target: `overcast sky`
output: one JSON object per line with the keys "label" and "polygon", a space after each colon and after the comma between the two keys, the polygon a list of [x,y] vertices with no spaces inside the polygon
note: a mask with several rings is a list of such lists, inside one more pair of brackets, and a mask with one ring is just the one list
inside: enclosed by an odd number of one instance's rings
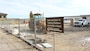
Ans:
{"label": "overcast sky", "polygon": [[9,15],[6,17],[11,18],[29,18],[29,14],[31,10],[33,13],[39,12],[43,13],[44,11],[44,16],[46,17],[61,16],[69,16],[74,15],[72,16],[77,15],[90,14],[90,0],[0,0],[0,12],[5,13],[7,13]]}

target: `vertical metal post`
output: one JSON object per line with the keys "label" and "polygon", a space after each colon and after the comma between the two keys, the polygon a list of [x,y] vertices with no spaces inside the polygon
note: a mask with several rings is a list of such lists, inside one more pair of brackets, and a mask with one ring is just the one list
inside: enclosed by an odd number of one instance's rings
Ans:
{"label": "vertical metal post", "polygon": [[1,19],[2,26],[3,28],[3,21]]}
{"label": "vertical metal post", "polygon": [[[25,31],[24,29],[25,33],[26,34],[27,34],[26,31],[26,26],[27,22],[25,22]],[[25,21],[26,21],[26,20],[25,19]]]}
{"label": "vertical metal post", "polygon": [[1,20],[0,22],[0,28],[1,26]]}
{"label": "vertical metal post", "polygon": [[55,34],[53,32],[53,51],[56,51],[55,44]]}
{"label": "vertical metal post", "polygon": [[8,32],[10,29],[10,20],[8,20],[9,21],[9,25]]}
{"label": "vertical metal post", "polygon": [[35,29],[36,25],[36,19],[34,15],[34,28],[35,36],[34,34],[35,42],[35,48],[36,46],[36,27]]}
{"label": "vertical metal post", "polygon": [[19,34],[17,35],[20,35],[20,19],[18,17],[18,22],[19,30]]}
{"label": "vertical metal post", "polygon": [[0,22],[0,29],[1,27],[1,20]]}

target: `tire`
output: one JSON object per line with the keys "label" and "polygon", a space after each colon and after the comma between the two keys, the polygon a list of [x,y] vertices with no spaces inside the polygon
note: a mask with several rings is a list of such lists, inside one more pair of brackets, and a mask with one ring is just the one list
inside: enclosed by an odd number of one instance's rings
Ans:
{"label": "tire", "polygon": [[88,23],[88,26],[90,26],[90,23]]}
{"label": "tire", "polygon": [[83,26],[83,23],[82,24]]}
{"label": "tire", "polygon": [[81,27],[83,27],[83,23],[82,22]]}
{"label": "tire", "polygon": [[76,27],[76,25],[72,25],[75,27]]}

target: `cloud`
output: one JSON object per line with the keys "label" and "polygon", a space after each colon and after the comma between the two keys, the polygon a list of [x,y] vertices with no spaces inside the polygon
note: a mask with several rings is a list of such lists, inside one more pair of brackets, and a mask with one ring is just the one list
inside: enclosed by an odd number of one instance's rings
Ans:
{"label": "cloud", "polygon": [[0,12],[3,12],[8,13],[8,17],[18,17],[19,16],[20,18],[24,17],[22,18],[26,17],[27,19],[30,11],[35,12],[42,12],[40,13],[44,12],[46,17],[51,16],[59,16],[74,15],[86,14],[90,13],[89,9],[90,11],[90,5],[89,7],[90,3],[89,4],[90,1],[88,0],[0,0]]}
{"label": "cloud", "polygon": [[[57,5],[46,3],[48,4],[44,3],[36,2],[34,4],[41,7],[41,11],[42,9],[45,13],[46,15],[47,13],[47,16],[59,16],[70,15],[71,13],[71,16],[73,12],[74,13],[78,12],[80,9],[76,8],[70,7],[72,5],[68,5],[71,4],[71,3],[64,5],[64,8],[62,5],[58,5],[57,7]],[[48,14],[48,13],[49,13],[50,14]],[[74,15],[75,14],[73,14],[73,15]]]}
{"label": "cloud", "polygon": [[46,0],[47,3],[54,4],[63,2],[65,0]]}
{"label": "cloud", "polygon": [[[21,17],[26,17],[22,15],[26,15],[29,14],[30,10],[30,9],[34,9],[28,5],[23,4],[23,3],[12,1],[11,2],[7,1],[1,1],[0,4],[3,4],[1,5],[0,5],[0,9],[1,11],[0,12],[5,12],[6,13],[7,11],[8,15],[8,16],[13,17],[19,17],[16,15],[21,15]],[[15,16],[10,16],[10,15],[14,15]]]}
{"label": "cloud", "polygon": [[74,4],[78,6],[87,7],[90,5],[90,0],[74,0],[73,3]]}
{"label": "cloud", "polygon": [[73,9],[78,9],[76,11],[78,12],[74,13],[79,15],[82,14],[90,14],[90,10],[89,12],[90,8],[90,2],[89,4],[90,0],[72,0],[69,5],[65,6],[68,8]]}

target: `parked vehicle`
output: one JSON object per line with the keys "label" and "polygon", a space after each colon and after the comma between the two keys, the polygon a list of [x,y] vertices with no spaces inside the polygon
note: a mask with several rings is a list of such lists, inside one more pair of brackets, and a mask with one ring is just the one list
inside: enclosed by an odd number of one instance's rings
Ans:
{"label": "parked vehicle", "polygon": [[89,21],[85,19],[78,19],[80,20],[75,20],[74,22],[74,26],[88,26],[90,23],[90,21]]}

